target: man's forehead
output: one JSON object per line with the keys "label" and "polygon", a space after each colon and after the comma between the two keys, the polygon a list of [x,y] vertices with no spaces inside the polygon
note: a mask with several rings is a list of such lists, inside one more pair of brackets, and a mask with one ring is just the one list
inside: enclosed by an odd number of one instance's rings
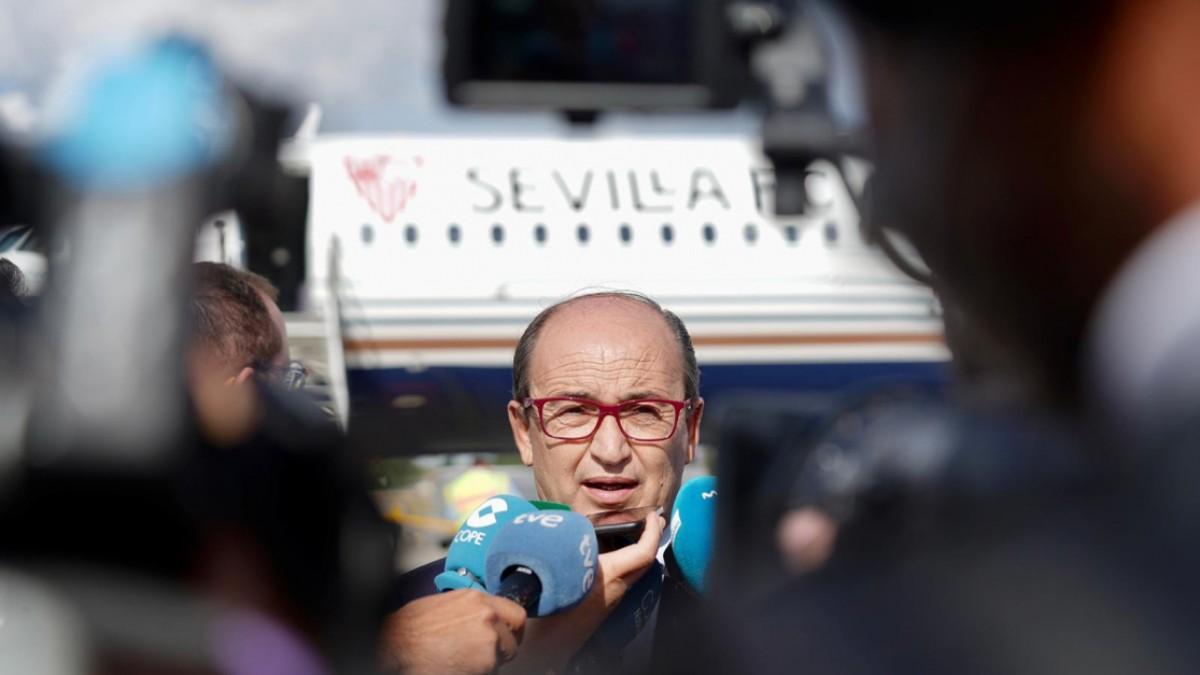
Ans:
{"label": "man's forehead", "polygon": [[683,385],[683,360],[678,342],[663,316],[655,309],[635,301],[619,298],[597,298],[577,301],[562,308],[547,321],[536,341],[531,359],[531,386],[543,394],[554,388],[554,394],[616,394],[624,397],[640,395],[676,396]]}

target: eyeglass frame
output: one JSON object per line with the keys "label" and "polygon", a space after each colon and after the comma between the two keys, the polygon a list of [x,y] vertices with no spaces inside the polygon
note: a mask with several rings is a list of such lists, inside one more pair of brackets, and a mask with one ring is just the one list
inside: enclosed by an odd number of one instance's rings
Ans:
{"label": "eyeglass frame", "polygon": [[[579,397],[551,397],[539,398],[527,397],[521,401],[523,408],[533,407],[537,413],[538,425],[543,434],[550,438],[565,441],[582,441],[591,440],[599,430],[605,417],[611,415],[616,421],[618,428],[627,440],[637,442],[659,442],[671,439],[678,430],[678,424],[685,409],[690,413],[694,408],[697,399],[679,400],[648,398],[631,399],[612,404],[606,404],[590,399]],[[555,401],[569,401],[596,406],[599,411],[596,422],[591,432],[583,436],[567,438],[553,435],[546,431],[543,414],[544,404]],[[673,427],[668,435],[657,438],[637,438],[628,433],[623,427],[619,413],[621,408],[632,403],[663,403],[672,405],[675,410]]]}
{"label": "eyeglass frame", "polygon": [[286,390],[302,390],[307,383],[309,371],[302,361],[293,359],[283,365],[279,366],[254,362],[249,365],[259,377],[265,377],[274,381]]}

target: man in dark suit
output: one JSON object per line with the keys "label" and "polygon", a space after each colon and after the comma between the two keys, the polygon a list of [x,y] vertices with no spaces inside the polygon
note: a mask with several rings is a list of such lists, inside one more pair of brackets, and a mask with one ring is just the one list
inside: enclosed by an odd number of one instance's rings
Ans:
{"label": "man in dark suit", "polygon": [[[602,293],[575,297],[547,308],[532,321],[519,342],[514,355],[514,395],[507,408],[515,443],[524,463],[532,468],[539,498],[563,503],[583,514],[640,507],[660,507],[669,514],[681,482],[683,467],[694,458],[704,403],[698,394],[699,373],[689,334],[679,318],[645,296],[629,293]],[[663,574],[656,562],[664,545],[664,519],[652,513],[638,542],[599,556],[600,575],[594,590],[578,607],[561,615],[526,622],[524,612],[516,604],[469,589],[434,595],[433,577],[441,570],[440,560],[410,573],[401,581],[396,604],[401,605],[384,631],[384,665],[403,672],[488,672],[507,660],[516,672],[562,671],[566,666],[616,662],[629,668],[648,663],[655,626],[663,620],[657,607],[648,608],[646,625],[619,654],[595,655],[596,645],[584,646],[633,585],[646,574]],[[683,597],[675,581],[668,580],[662,595]]]}

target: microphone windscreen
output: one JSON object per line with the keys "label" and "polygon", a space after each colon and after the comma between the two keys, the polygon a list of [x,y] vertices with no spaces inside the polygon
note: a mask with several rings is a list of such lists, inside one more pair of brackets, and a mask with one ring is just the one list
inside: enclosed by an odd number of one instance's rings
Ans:
{"label": "microphone windscreen", "polygon": [[684,484],[676,498],[670,524],[671,530],[671,542],[670,549],[677,567],[687,585],[699,593],[704,593],[706,576],[713,552],[717,492],[716,479],[711,476],[703,476],[691,480]]}
{"label": "microphone windscreen", "polygon": [[506,525],[522,514],[535,512],[536,508],[525,499],[510,495],[499,495],[486,500],[469,515],[453,539],[446,556],[445,570],[434,579],[438,591],[444,591],[471,588],[478,590],[487,590],[483,582],[486,572],[486,558],[497,533]]}
{"label": "microphone windscreen", "polygon": [[556,613],[574,606],[586,596],[595,582],[598,546],[593,525],[583,516],[574,512],[553,510],[522,514],[498,532],[493,540],[486,562],[485,586],[493,592],[500,587],[501,580],[516,566],[526,567],[537,577],[542,586],[540,597],[530,616],[537,617]]}

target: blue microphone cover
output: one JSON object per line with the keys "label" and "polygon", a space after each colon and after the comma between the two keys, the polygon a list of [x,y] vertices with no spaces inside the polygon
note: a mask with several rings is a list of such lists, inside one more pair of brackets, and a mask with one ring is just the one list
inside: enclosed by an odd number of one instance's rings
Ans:
{"label": "blue microphone cover", "polygon": [[517,517],[496,534],[487,558],[485,586],[493,592],[500,587],[501,580],[512,567],[521,566],[529,569],[540,580],[542,591],[536,607],[529,616],[540,617],[569,609],[585,598],[595,582],[598,545],[594,529],[588,518],[573,512],[555,510],[524,514]]}
{"label": "blue microphone cover", "polygon": [[704,593],[707,570],[712,557],[715,524],[717,488],[715,478],[710,475],[691,479],[682,487],[676,499],[670,523],[671,533],[671,550],[679,570],[688,586],[700,593]]}
{"label": "blue microphone cover", "polygon": [[482,582],[485,577],[487,556],[499,531],[520,515],[538,511],[528,500],[512,495],[499,495],[486,500],[473,511],[456,534],[447,552],[445,570],[434,579],[438,591],[445,591],[469,588],[487,590]]}

